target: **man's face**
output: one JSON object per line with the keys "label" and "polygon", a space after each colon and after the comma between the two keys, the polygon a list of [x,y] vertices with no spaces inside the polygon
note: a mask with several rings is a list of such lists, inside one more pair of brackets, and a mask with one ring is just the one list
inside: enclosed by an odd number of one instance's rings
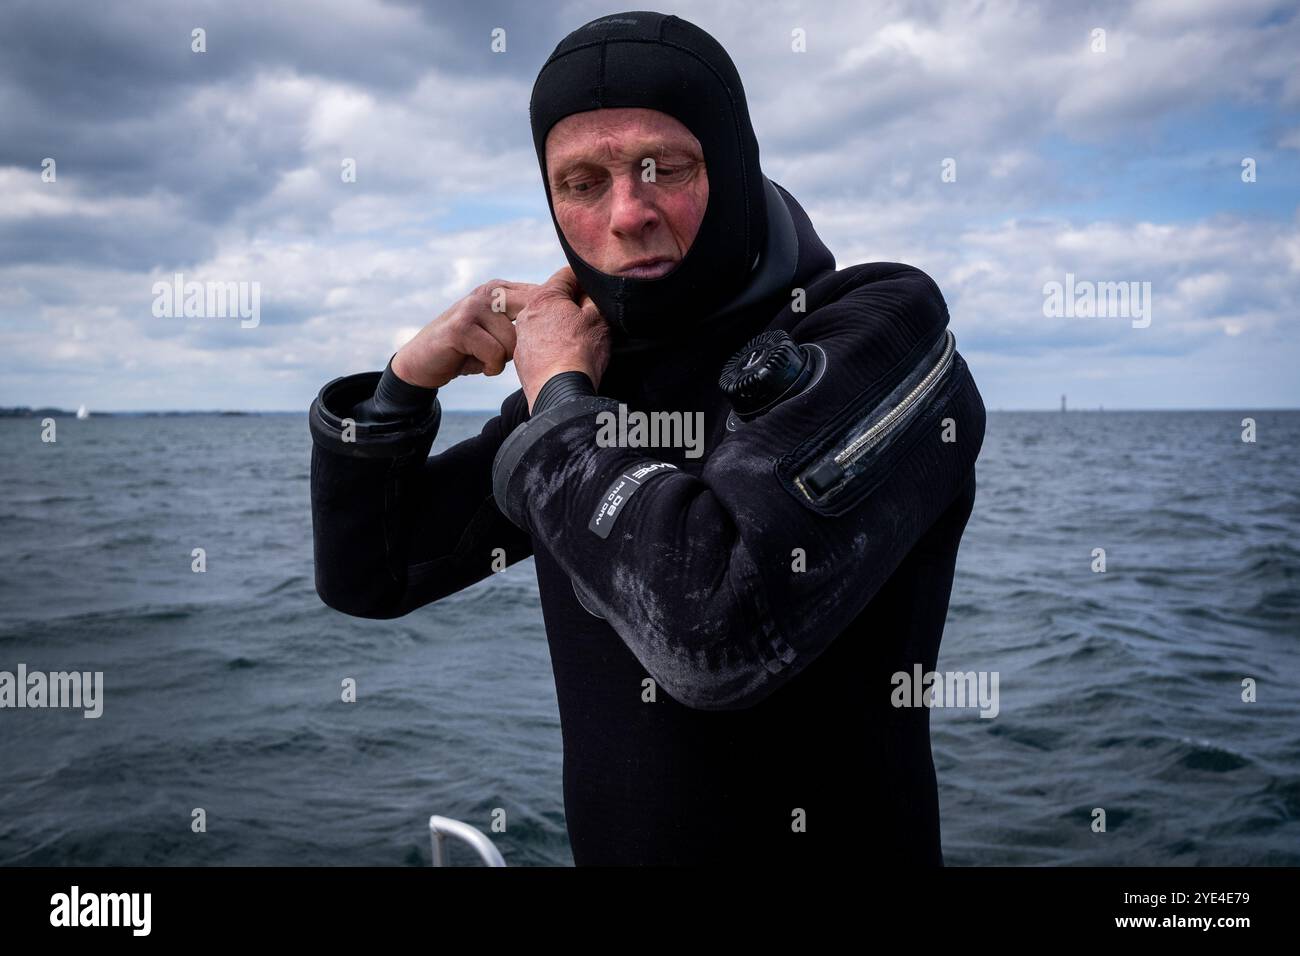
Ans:
{"label": "man's face", "polygon": [[[708,201],[708,182],[702,149],[696,137],[677,118],[646,108],[609,108],[568,115],[550,130],[545,144],[547,168],[555,213],[564,237],[576,253],[594,269],[609,274],[654,279],[673,270],[689,250],[703,218]],[[654,160],[654,181],[644,181],[647,158]]]}

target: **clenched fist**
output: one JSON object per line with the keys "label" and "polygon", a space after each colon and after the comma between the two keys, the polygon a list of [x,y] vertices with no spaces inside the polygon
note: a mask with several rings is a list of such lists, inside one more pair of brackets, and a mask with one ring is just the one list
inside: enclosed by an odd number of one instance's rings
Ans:
{"label": "clenched fist", "polygon": [[440,387],[458,376],[481,373],[499,375],[513,356],[516,346],[516,332],[513,322],[534,294],[543,289],[543,285],[494,279],[480,285],[428,324],[396,353],[392,360],[392,369],[402,381],[424,387]]}

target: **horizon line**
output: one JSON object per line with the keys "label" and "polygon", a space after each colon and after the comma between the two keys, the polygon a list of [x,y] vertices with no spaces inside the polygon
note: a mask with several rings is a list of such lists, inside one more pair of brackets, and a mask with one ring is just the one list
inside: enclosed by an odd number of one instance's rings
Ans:
{"label": "horizon line", "polygon": [[[1287,406],[1139,407],[1128,406],[1112,408],[1086,406],[1064,409],[1057,407],[986,407],[986,412],[1036,412],[1058,414],[1122,412],[1249,412],[1300,411],[1300,406]],[[308,409],[202,409],[171,408],[167,409],[108,409],[89,411],[89,416],[186,414],[191,415],[308,415]],[[38,406],[0,405],[0,418],[34,417],[37,412],[51,412],[76,418],[77,410]],[[487,408],[444,408],[443,412],[488,413],[499,414],[499,406]],[[7,415],[3,412],[25,410],[29,415]]]}

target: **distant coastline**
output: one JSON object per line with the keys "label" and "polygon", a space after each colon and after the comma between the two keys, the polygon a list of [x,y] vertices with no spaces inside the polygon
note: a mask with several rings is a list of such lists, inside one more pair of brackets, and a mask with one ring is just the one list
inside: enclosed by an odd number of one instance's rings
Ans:
{"label": "distant coastline", "polygon": [[[90,411],[87,417],[175,417],[198,416],[241,416],[301,414],[297,412],[280,412],[274,411],[262,412],[211,410],[199,410],[195,411],[126,411],[110,412]],[[32,408],[25,405],[15,407],[0,407],[0,419],[11,418],[77,417],[77,411],[50,407]]]}

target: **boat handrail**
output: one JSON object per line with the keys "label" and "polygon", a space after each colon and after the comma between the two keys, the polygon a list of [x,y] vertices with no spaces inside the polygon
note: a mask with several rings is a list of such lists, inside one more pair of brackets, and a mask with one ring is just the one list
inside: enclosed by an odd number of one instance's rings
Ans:
{"label": "boat handrail", "polygon": [[505,867],[506,863],[500,853],[488,837],[473,826],[457,820],[433,814],[429,821],[432,849],[432,866],[448,866],[445,843],[446,837],[451,836],[458,838],[471,846],[487,866]]}

